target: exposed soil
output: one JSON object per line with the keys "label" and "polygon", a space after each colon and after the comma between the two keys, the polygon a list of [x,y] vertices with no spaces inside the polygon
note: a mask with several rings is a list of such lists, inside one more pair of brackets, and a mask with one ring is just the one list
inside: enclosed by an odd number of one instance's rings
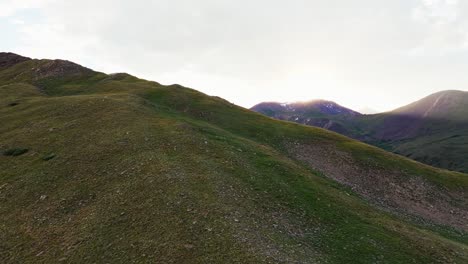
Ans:
{"label": "exposed soil", "polygon": [[328,177],[350,187],[356,192],[371,202],[383,208],[413,216],[439,224],[450,226],[467,231],[468,227],[468,199],[467,194],[461,191],[452,191],[439,187],[420,176],[408,175],[397,168],[391,170],[360,165],[350,154],[340,151],[334,144],[320,145],[287,142],[286,146],[288,151],[292,156]]}

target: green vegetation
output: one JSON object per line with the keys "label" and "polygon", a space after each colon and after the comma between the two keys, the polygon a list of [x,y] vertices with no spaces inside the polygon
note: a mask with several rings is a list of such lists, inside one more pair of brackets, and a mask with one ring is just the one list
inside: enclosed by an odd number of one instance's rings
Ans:
{"label": "green vegetation", "polygon": [[42,156],[42,160],[47,161],[48,161],[56,157],[56,155],[52,153],[47,155],[46,154],[43,158]]}
{"label": "green vegetation", "polygon": [[[179,85],[166,86],[122,74],[110,76],[89,71],[70,77],[66,73],[44,81],[36,78],[31,69],[50,62],[33,60],[24,62],[0,71],[0,146],[29,146],[31,154],[14,158],[0,156],[0,259],[6,263],[54,263],[60,261],[68,263],[155,263],[419,263],[463,263],[468,261],[468,248],[465,229],[451,222],[435,225],[423,215],[402,216],[403,211],[388,210],[350,188],[330,179],[325,168],[312,168],[297,158],[289,146],[293,143],[302,146],[312,145],[320,149],[334,149],[349,156],[355,167],[388,171],[398,168],[402,180],[418,178],[442,193],[449,192],[454,196],[468,193],[468,175],[432,168],[324,130],[271,119]],[[463,212],[466,201],[444,196],[452,209]],[[327,160],[333,163],[341,160],[334,156]],[[12,102],[21,102],[13,108],[7,105]]]}
{"label": "green vegetation", "polygon": [[429,96],[409,105],[390,112],[372,115],[363,115],[349,114],[350,110],[337,105],[333,106],[342,112],[329,114],[330,109],[322,109],[317,107],[317,103],[303,104],[292,104],[293,107],[280,107],[280,104],[270,103],[260,104],[251,109],[274,118],[291,121],[303,124],[320,127],[351,137],[376,146],[388,151],[394,152],[426,164],[437,167],[462,172],[468,172],[468,162],[466,158],[468,146],[468,92],[458,91],[444,91]]}
{"label": "green vegetation", "polygon": [[6,156],[19,156],[29,151],[27,150],[29,149],[21,148],[13,148],[11,149],[6,150],[2,153]]}

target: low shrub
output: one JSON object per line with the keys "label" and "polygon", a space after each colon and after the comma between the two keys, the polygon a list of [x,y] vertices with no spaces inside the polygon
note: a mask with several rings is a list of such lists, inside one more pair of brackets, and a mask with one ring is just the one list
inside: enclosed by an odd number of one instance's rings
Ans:
{"label": "low shrub", "polygon": [[52,153],[47,155],[41,158],[43,159],[41,160],[48,161],[56,157],[56,154]]}
{"label": "low shrub", "polygon": [[29,149],[23,148],[11,148],[13,149],[9,149],[3,152],[4,155],[7,156],[19,156],[29,151],[27,150]]}

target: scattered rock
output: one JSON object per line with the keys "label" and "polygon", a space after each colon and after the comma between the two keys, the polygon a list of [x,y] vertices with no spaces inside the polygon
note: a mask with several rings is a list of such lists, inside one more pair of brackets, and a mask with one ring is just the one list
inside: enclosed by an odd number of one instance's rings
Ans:
{"label": "scattered rock", "polygon": [[186,244],[183,246],[187,249],[193,249],[194,247],[194,245],[190,244]]}
{"label": "scattered rock", "polygon": [[77,76],[81,76],[92,73],[93,71],[89,69],[72,62],[64,60],[50,60],[43,64],[35,70],[36,77],[37,79],[54,78],[68,76],[66,77]]}

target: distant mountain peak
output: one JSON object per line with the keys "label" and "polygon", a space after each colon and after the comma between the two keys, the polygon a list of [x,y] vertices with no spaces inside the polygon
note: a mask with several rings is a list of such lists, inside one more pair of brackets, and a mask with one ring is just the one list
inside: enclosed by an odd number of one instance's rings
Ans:
{"label": "distant mountain peak", "polygon": [[423,118],[432,118],[452,120],[461,119],[466,119],[467,110],[465,105],[468,105],[468,92],[457,90],[447,90],[445,91],[441,91],[430,95],[422,99],[403,107],[397,109],[391,112],[397,114]]}
{"label": "distant mountain peak", "polygon": [[444,91],[437,92],[431,95],[428,96],[431,96],[444,94],[447,95],[468,95],[468,92],[467,91],[457,90],[442,90]]}
{"label": "distant mountain peak", "polygon": [[341,123],[341,121],[357,116],[361,116],[361,114],[355,111],[342,106],[332,101],[324,100],[318,99],[320,100],[315,100],[300,102],[287,103],[267,102],[261,103],[251,108],[251,110],[255,111],[276,119],[285,120],[302,124],[320,127],[340,133],[345,134],[349,134],[349,132]]}
{"label": "distant mountain peak", "polygon": [[301,102],[285,102],[281,103],[275,102],[265,102],[258,104],[251,108],[251,110],[259,112],[272,111],[283,111],[302,112],[306,112],[315,111],[322,114],[331,115],[352,115],[350,116],[360,115],[360,113],[350,109],[342,106],[332,101],[317,99],[318,100],[313,100]]}

